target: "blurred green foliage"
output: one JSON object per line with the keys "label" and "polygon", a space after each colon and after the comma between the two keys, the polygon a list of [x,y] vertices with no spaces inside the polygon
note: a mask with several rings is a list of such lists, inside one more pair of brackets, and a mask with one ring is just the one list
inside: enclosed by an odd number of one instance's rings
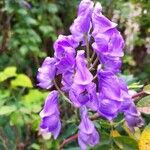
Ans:
{"label": "blurred green foliage", "polygon": [[[42,107],[44,100],[48,93],[37,89],[36,84],[36,77],[37,70],[41,63],[44,57],[53,55],[53,43],[59,34],[69,34],[69,27],[76,15],[77,6],[80,1],[78,0],[20,0],[1,0],[0,3],[0,150],[11,150],[22,149],[37,150],[58,149],[58,144],[59,142],[77,132],[77,125],[79,121],[77,117],[78,113],[71,106],[68,113],[63,113],[68,110],[68,104],[60,102],[64,110],[62,114],[62,121],[67,120],[63,125],[61,135],[57,141],[53,141],[51,137],[49,136],[43,138],[38,129],[40,119],[38,115]],[[126,55],[123,59],[123,75],[121,75],[127,82],[130,89],[137,90],[150,81],[150,18],[150,0],[96,0],[100,1],[103,7],[103,11],[105,15],[119,24],[118,27],[121,31],[126,41],[126,45],[125,49]],[[136,135],[134,135],[128,131],[121,121],[122,117],[121,115],[114,123],[115,129],[120,134],[116,136],[111,136],[111,125],[106,121],[100,119],[100,120],[94,122],[101,134],[101,142],[95,149],[109,150],[112,146],[116,150],[138,150],[138,135],[141,129],[137,129]],[[66,150],[77,150],[78,148],[77,142],[74,141],[66,146]],[[149,105],[149,97],[146,97],[147,100],[143,102],[143,98],[138,104],[138,106],[147,106],[147,102]],[[147,114],[142,114],[147,125],[150,119],[150,118]],[[129,38],[133,36],[133,40]]]}

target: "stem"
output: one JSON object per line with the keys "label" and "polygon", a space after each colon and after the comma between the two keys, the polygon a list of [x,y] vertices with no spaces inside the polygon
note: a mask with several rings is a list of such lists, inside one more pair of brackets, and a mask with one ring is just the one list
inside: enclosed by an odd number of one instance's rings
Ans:
{"label": "stem", "polygon": [[111,145],[111,150],[113,150],[113,138],[112,134],[113,130],[113,122],[110,122],[111,126],[110,139],[111,144],[110,142]]}
{"label": "stem", "polygon": [[93,62],[95,55],[95,51],[93,51],[93,54],[92,54],[90,62]]}
{"label": "stem", "polygon": [[59,145],[59,150],[63,150],[62,149],[64,146],[65,145],[72,141],[77,139],[78,138],[78,134],[76,134],[64,140],[60,146]]}
{"label": "stem", "polygon": [[53,81],[55,87],[58,91],[60,94],[61,96],[62,94],[62,96],[65,100],[71,104],[73,103],[69,100],[69,99],[61,90],[57,84],[55,78]]}
{"label": "stem", "polygon": [[55,87],[61,95],[65,95],[64,94],[61,90],[57,84],[55,78],[53,81]]}
{"label": "stem", "polygon": [[97,78],[97,74],[96,74],[93,79],[93,81]]}
{"label": "stem", "polygon": [[131,97],[134,99],[134,101],[137,100],[137,99],[145,94],[144,91],[140,91],[142,92],[137,93]]}
{"label": "stem", "polygon": [[95,67],[99,60],[98,57],[97,57],[94,62],[93,64],[89,69],[90,71]]}
{"label": "stem", "polygon": [[88,67],[90,66],[90,51],[89,46],[88,35],[86,33],[85,37],[86,43],[86,49],[87,55]]}

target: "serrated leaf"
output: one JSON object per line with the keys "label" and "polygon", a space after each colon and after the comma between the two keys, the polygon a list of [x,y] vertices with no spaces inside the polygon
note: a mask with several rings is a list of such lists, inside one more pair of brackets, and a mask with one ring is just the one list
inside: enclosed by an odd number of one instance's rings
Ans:
{"label": "serrated leaf", "polygon": [[147,94],[150,94],[150,84],[145,86],[144,87],[143,91]]}
{"label": "serrated leaf", "polygon": [[18,74],[16,78],[15,79],[11,81],[11,86],[14,87],[25,87],[32,88],[33,87],[32,83],[30,79],[27,75],[23,74]]}
{"label": "serrated leaf", "polygon": [[3,70],[5,71],[0,72],[0,82],[2,82],[8,79],[9,78],[17,76],[16,75],[16,69],[17,71],[16,67],[8,67]]}
{"label": "serrated leaf", "polygon": [[0,116],[3,115],[8,115],[16,110],[16,108],[13,104],[12,106],[2,106],[0,109]]}
{"label": "serrated leaf", "polygon": [[138,150],[138,143],[133,139],[129,137],[125,136],[118,136],[120,137],[116,137],[115,136],[114,141],[118,147],[122,150]]}
{"label": "serrated leaf", "polygon": [[147,96],[138,101],[137,106],[140,107],[149,107],[150,105],[150,95],[148,96]]}
{"label": "serrated leaf", "polygon": [[150,150],[150,124],[148,125],[147,125],[141,135],[139,142],[139,150]]}

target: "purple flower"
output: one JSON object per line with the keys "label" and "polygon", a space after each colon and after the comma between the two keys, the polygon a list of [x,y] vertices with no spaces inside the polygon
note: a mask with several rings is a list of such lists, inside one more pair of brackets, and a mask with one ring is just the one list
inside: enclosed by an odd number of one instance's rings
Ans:
{"label": "purple flower", "polygon": [[106,118],[111,121],[112,120],[116,117],[117,117],[121,103],[120,102],[115,100],[109,99],[103,95],[99,94],[98,101],[99,99],[98,111],[100,115]]}
{"label": "purple flower", "polygon": [[65,73],[62,74],[62,81],[61,82],[63,86],[62,89],[64,92],[69,92],[70,89],[73,83],[74,70],[73,70],[69,69],[71,70],[65,72]]}
{"label": "purple flower", "polygon": [[99,87],[99,92],[103,94],[106,98],[114,100],[121,102],[123,99],[121,97],[121,90],[120,83],[118,78],[114,73],[107,71],[105,71],[101,69],[102,70],[98,70]]}
{"label": "purple flower", "polygon": [[81,85],[73,84],[71,87],[70,91],[69,92],[69,96],[71,100],[76,107],[86,106],[91,109],[91,110],[96,111],[98,107],[98,100],[96,92],[96,87],[95,83],[91,83],[88,85],[83,85],[85,86]]}
{"label": "purple flower", "polygon": [[78,138],[78,142],[80,146],[81,150],[86,150],[87,146],[91,146],[92,147],[98,144],[99,142],[99,134],[95,128],[93,123],[92,122],[88,117],[88,113],[86,107],[82,107],[84,108],[81,108],[81,122],[79,126]]}
{"label": "purple flower", "polygon": [[52,87],[53,85],[53,83],[52,82],[55,76],[56,72],[56,68],[55,63],[56,63],[56,59],[54,58],[47,57],[44,61],[42,65],[38,70],[38,72],[37,79],[39,83],[37,85],[42,88],[44,89],[48,89]]}
{"label": "purple flower", "polygon": [[[94,37],[95,41],[96,42],[92,45],[94,49],[95,49],[98,54],[107,56],[116,57],[122,57],[123,55],[123,50],[122,52],[123,46],[123,40],[121,36],[120,37],[120,33],[116,30],[112,29],[115,31],[116,31],[116,32],[110,32],[113,33],[109,35],[108,36],[109,32],[105,32],[105,36],[104,34],[96,34],[98,35]],[[117,31],[118,33],[118,36],[117,34]]]}
{"label": "purple flower", "polygon": [[73,40],[72,36],[64,36],[60,35],[56,41],[54,45],[55,52],[54,54],[57,61],[56,64],[56,66],[58,70],[57,74],[61,74],[73,68],[75,64],[75,47],[76,47],[78,43],[77,42]]}
{"label": "purple flower", "polygon": [[[135,126],[141,126],[143,122],[132,100],[130,95],[128,93],[128,89],[126,83],[116,75],[120,72],[120,70],[122,63],[121,59],[123,56],[124,41],[120,33],[117,29],[117,24],[112,22],[102,14],[102,6],[97,2],[94,8],[94,2],[90,0],[82,0],[78,9],[78,15],[74,22],[70,27],[71,35],[68,36],[60,35],[54,44],[54,58],[47,57],[38,71],[37,80],[38,78],[38,86],[47,89],[51,88],[53,85],[53,80],[57,74],[61,80],[59,85],[55,85],[59,92],[73,105],[81,110],[81,122],[79,126],[78,136],[78,140],[81,150],[86,150],[87,146],[95,146],[99,141],[99,135],[92,121],[88,117],[88,110],[98,112],[102,116],[111,121],[120,113],[124,113],[125,119],[128,126],[133,131]],[[52,91],[47,98],[43,109],[40,114],[41,120],[40,128],[43,133],[49,133],[53,135],[55,139],[58,137],[61,127],[60,114],[58,108],[58,91]],[[85,50],[77,50],[82,47],[83,47],[95,51],[97,56],[93,55],[92,56],[99,59],[98,69],[96,69],[96,65],[97,59],[93,62],[92,58],[88,60],[91,65],[88,65]],[[90,42],[86,45],[88,40]],[[91,58],[91,52],[90,53],[89,52]],[[87,67],[91,66],[91,68]]]}
{"label": "purple flower", "polygon": [[61,123],[59,118],[58,101],[58,92],[56,91],[52,91],[48,96],[45,102],[43,110],[40,112],[40,116],[42,119],[40,126],[40,128],[41,128],[43,132],[52,133],[55,139],[57,138],[60,132],[61,127]]}
{"label": "purple flower", "polygon": [[79,6],[78,11],[78,15],[76,19],[75,19],[73,24],[71,25],[70,30],[74,38],[78,41],[83,40],[83,37],[85,33],[86,35],[89,31],[91,26],[91,16],[93,9],[93,7],[94,3],[90,0],[82,0]]}
{"label": "purple flower", "polygon": [[99,56],[100,60],[101,64],[102,62],[103,68],[105,71],[109,71],[115,73],[119,73],[120,71],[121,66],[122,64],[122,60],[118,57],[113,57],[101,55]]}
{"label": "purple flower", "polygon": [[113,73],[108,71],[98,70],[99,88],[99,113],[103,116],[110,120],[114,119],[117,115],[121,106],[123,99],[122,94],[122,90],[120,81],[118,77]]}
{"label": "purple flower", "polygon": [[87,67],[87,62],[85,58],[85,51],[83,50],[81,50],[77,52],[76,61],[76,72],[74,78],[74,83],[78,85],[87,85],[91,83],[93,79],[93,75],[92,75]]}
{"label": "purple flower", "polygon": [[132,99],[126,99],[123,103],[121,108],[121,112],[122,112],[124,113],[126,122],[128,126],[131,131],[134,131],[134,127],[139,127],[143,126],[144,121],[143,120],[141,117],[140,111],[139,113],[137,110],[135,104],[134,104]]}
{"label": "purple flower", "polygon": [[102,55],[114,57],[122,57],[124,54],[122,48],[123,50],[124,45],[124,41],[121,35],[120,36],[120,32],[115,28],[111,29],[110,29],[102,33],[99,33],[94,36],[95,41],[96,42],[92,44],[94,45],[92,45],[94,49],[97,53],[97,54]]}
{"label": "purple flower", "polygon": [[92,35],[94,36],[98,34],[99,33],[103,33],[110,29],[111,29],[117,26],[117,24],[110,21],[109,19],[102,15],[101,10],[102,12],[102,8],[100,3],[98,2],[97,2],[94,9],[92,16],[93,30],[93,31]]}

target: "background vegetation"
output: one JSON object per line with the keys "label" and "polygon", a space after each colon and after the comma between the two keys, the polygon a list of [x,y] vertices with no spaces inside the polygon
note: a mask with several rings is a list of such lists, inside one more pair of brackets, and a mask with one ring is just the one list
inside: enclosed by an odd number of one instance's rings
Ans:
{"label": "background vegetation", "polygon": [[[59,142],[73,134],[77,131],[77,113],[71,107],[69,115],[66,113],[62,114],[62,119],[67,120],[63,126],[62,134],[56,142],[48,135],[43,137],[38,129],[40,119],[38,115],[42,107],[44,100],[48,93],[47,91],[42,91],[36,87],[36,75],[38,68],[45,57],[53,55],[53,42],[55,41],[59,34],[69,34],[69,28],[76,14],[77,7],[79,0],[6,0],[0,0],[0,150],[21,150],[25,149],[34,150],[53,150],[58,149]],[[150,4],[150,0],[96,0],[101,2],[103,7],[103,11],[106,16],[119,24],[118,29],[119,27],[126,42],[125,50],[126,54],[123,59],[124,65],[123,63],[122,75],[126,80],[131,90],[140,91],[142,87],[150,82]],[[94,149],[108,150],[112,140],[109,136],[113,137],[114,150],[120,149],[125,150],[143,150],[147,145],[145,143],[146,137],[150,141],[149,137],[144,134],[149,131],[150,113],[150,95],[143,99],[136,104],[141,109],[143,118],[145,119],[145,126],[140,129],[138,127],[133,135],[120,120],[121,116],[117,118],[114,131],[110,131],[111,127],[108,122],[102,120],[94,121],[101,134],[101,144]],[[73,142],[66,146],[66,149],[71,150],[77,150],[78,146],[76,142]],[[68,111],[67,104],[62,103],[64,111],[62,112]],[[149,148],[145,150],[150,150],[150,144],[149,142]]]}

